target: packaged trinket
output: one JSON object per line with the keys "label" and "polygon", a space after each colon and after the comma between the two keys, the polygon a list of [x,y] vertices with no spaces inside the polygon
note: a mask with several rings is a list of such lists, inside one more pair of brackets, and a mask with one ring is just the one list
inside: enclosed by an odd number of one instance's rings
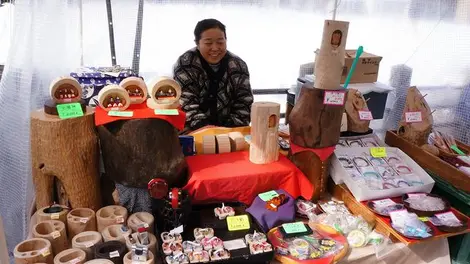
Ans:
{"label": "packaged trinket", "polygon": [[210,256],[208,252],[204,250],[202,251],[194,252],[194,251],[189,253],[188,255],[190,263],[196,263],[205,262],[209,262],[210,260]]}
{"label": "packaged trinket", "polygon": [[259,254],[272,251],[272,247],[269,243],[265,241],[266,242],[259,242],[251,243],[249,247],[250,247],[250,252],[252,255]]}
{"label": "packaged trinket", "polygon": [[441,226],[458,227],[463,225],[461,221],[451,212],[447,212],[445,213],[437,214],[430,218],[430,222],[434,225],[437,226]]}
{"label": "packaged trinket", "polygon": [[442,198],[435,196],[431,196],[427,194],[408,194],[406,199],[404,201],[406,206],[413,210],[423,212],[439,212],[448,209],[448,205]]}
{"label": "packaged trinket", "polygon": [[194,251],[202,251],[203,249],[202,245],[199,243],[191,241],[185,241],[182,243],[183,251],[184,253],[188,253]]}
{"label": "packaged trinket", "polygon": [[327,201],[329,202],[321,203],[319,204],[321,208],[325,213],[330,214],[346,214],[350,215],[350,213],[346,206],[345,206],[343,201]]}
{"label": "packaged trinket", "polygon": [[390,199],[383,199],[381,200],[369,201],[368,203],[368,207],[370,208],[376,213],[383,216],[387,216],[388,217],[390,212],[404,209],[405,208],[403,204],[399,204]]}
{"label": "packaged trinket", "polygon": [[266,242],[267,240],[266,235],[262,233],[254,231],[254,233],[253,234],[249,234],[245,235],[245,239],[247,244],[258,243]]}
{"label": "packaged trinket", "polygon": [[222,249],[218,249],[216,250],[211,250],[209,251],[210,259],[213,260],[218,260],[229,259],[230,257],[230,252],[228,250]]}
{"label": "packaged trinket", "polygon": [[350,232],[347,237],[348,242],[353,248],[362,247],[366,245],[367,243],[367,237],[365,233],[363,231],[359,230],[354,230]]}
{"label": "packaged trinket", "polygon": [[416,239],[420,239],[427,238],[432,236],[432,229],[420,220],[416,214],[407,212],[406,210],[396,211],[390,212],[391,222],[392,228],[393,228],[404,236],[408,238]]}
{"label": "packaged trinket", "polygon": [[167,263],[168,264],[186,264],[190,263],[189,256],[183,253],[178,253],[178,254],[171,256],[167,256],[165,259]]}
{"label": "packaged trinket", "polygon": [[195,228],[194,231],[194,236],[197,241],[198,241],[204,238],[212,238],[214,235],[214,230],[211,228]]}
{"label": "packaged trinket", "polygon": [[203,246],[204,250],[214,249],[218,249],[223,248],[223,242],[220,238],[216,237],[208,238],[206,237],[201,240],[201,245]]}
{"label": "packaged trinket", "polygon": [[223,220],[224,219],[228,216],[234,216],[235,214],[235,209],[229,206],[225,206],[223,202],[222,205],[222,207],[218,207],[214,209],[215,216],[219,218],[219,220]]}
{"label": "packaged trinket", "polygon": [[289,253],[293,256],[300,259],[304,259],[308,258],[309,248],[309,244],[306,240],[302,239],[295,239],[292,243],[292,244],[289,248]]}
{"label": "packaged trinket", "polygon": [[276,212],[280,206],[284,204],[287,198],[285,194],[281,194],[275,197],[274,197],[268,201],[266,201],[266,209],[271,210],[269,211],[274,211]]}
{"label": "packaged trinket", "polygon": [[162,232],[161,234],[161,238],[163,242],[169,243],[175,241],[175,239],[174,235],[169,233],[170,232]]}
{"label": "packaged trinket", "polygon": [[303,216],[309,216],[310,214],[314,214],[316,215],[321,212],[319,212],[317,205],[309,201],[303,200],[297,200],[296,203],[296,209],[297,213]]}

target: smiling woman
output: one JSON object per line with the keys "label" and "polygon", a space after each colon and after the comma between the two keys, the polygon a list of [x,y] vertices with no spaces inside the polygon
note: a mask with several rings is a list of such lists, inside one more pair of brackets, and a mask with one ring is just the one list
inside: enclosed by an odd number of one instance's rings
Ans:
{"label": "smiling woman", "polygon": [[228,127],[247,126],[250,121],[250,114],[253,97],[250,84],[248,67],[244,61],[237,56],[227,50],[225,26],[220,21],[213,19],[205,19],[197,23],[194,31],[196,46],[179,57],[174,69],[174,78],[182,87],[181,103],[187,117],[185,130],[194,130],[207,125],[212,125]]}

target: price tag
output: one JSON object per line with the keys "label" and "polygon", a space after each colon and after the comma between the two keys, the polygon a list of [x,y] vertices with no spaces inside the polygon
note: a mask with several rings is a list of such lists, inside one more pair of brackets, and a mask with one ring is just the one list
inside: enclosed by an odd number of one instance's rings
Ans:
{"label": "price tag", "polygon": [[[145,223],[143,224],[144,228],[148,228],[149,227],[148,223]],[[182,233],[182,232],[181,231],[181,233]]]}
{"label": "price tag", "polygon": [[379,200],[373,201],[373,204],[378,207],[385,207],[392,206],[396,204],[393,200],[389,199],[381,199],[383,200]]}
{"label": "price tag", "polygon": [[80,103],[70,103],[66,104],[58,104],[56,107],[58,112],[59,118],[64,119],[79,117],[83,116],[84,114]]}
{"label": "price tag", "polygon": [[345,92],[341,91],[325,91],[324,94],[324,99],[323,103],[326,105],[344,105],[345,96]]}
{"label": "price tag", "polygon": [[120,257],[120,255],[118,251],[116,250],[117,251],[113,251],[109,253],[109,257],[111,258]]}
{"label": "price tag", "polygon": [[132,117],[133,115],[133,111],[109,111],[108,114],[108,116],[123,117]]}
{"label": "price tag", "polygon": [[56,220],[60,218],[60,214],[58,213],[54,213],[52,214],[51,215],[51,219]]}
{"label": "price tag", "polygon": [[429,221],[429,217],[418,217],[419,220],[423,222],[425,222]]}
{"label": "price tag", "polygon": [[239,249],[244,248],[248,247],[247,246],[244,241],[243,239],[237,239],[233,240],[225,241],[223,243],[225,249],[229,250],[230,251]]}
{"label": "price tag", "polygon": [[422,122],[422,113],[420,112],[405,112],[405,122],[408,123],[413,123]]}
{"label": "price tag", "polygon": [[50,256],[50,250],[48,249],[44,249],[46,250],[42,251],[41,255],[44,257],[48,256],[49,254]]}
{"label": "price tag", "polygon": [[359,115],[359,119],[362,120],[373,120],[373,117],[371,111],[358,111]]}
{"label": "price tag", "polygon": [[412,199],[416,198],[419,198],[427,196],[427,194],[423,193],[411,193],[407,194],[408,196],[408,198],[414,198]]}
{"label": "price tag", "polygon": [[80,218],[79,222],[81,223],[85,223],[86,224],[87,223],[89,219],[87,218]]}
{"label": "price tag", "polygon": [[80,262],[81,261],[80,258],[75,258],[71,260],[67,263],[71,264],[75,264]]}
{"label": "price tag", "polygon": [[116,223],[119,223],[117,224],[122,223],[124,222],[124,218],[121,216],[120,216],[116,218]]}
{"label": "price tag", "polygon": [[372,157],[377,158],[382,158],[387,157],[387,155],[386,148],[384,147],[372,147],[374,148],[370,148],[370,153]]}
{"label": "price tag", "polygon": [[227,224],[229,232],[230,231],[236,231],[250,229],[250,222],[248,216],[249,215],[244,214],[246,215],[229,216],[225,219],[227,219]]}
{"label": "price tag", "polygon": [[59,238],[61,236],[59,231],[55,231],[51,233],[53,239]]}
{"label": "price tag", "polygon": [[307,232],[307,228],[306,228],[304,223],[302,222],[296,222],[294,223],[287,223],[282,225],[282,227],[287,234],[290,234]]}
{"label": "price tag", "polygon": [[460,222],[460,221],[455,215],[453,212],[448,212],[444,213],[436,214],[435,215],[440,221],[445,222],[449,222],[447,221],[454,222]]}
{"label": "price tag", "polygon": [[172,234],[179,234],[183,233],[184,229],[183,225],[181,225],[171,230],[170,231],[169,233]]}
{"label": "price tag", "polygon": [[409,217],[408,215],[408,211],[404,209],[405,210],[399,210],[390,212],[389,214],[393,224],[394,224],[397,226],[404,226],[405,224],[405,220]]}
{"label": "price tag", "polygon": [[177,109],[155,109],[154,111],[155,115],[170,115],[175,116],[179,115],[179,113]]}
{"label": "price tag", "polygon": [[276,191],[272,190],[273,191],[263,192],[265,193],[261,193],[257,196],[259,196],[261,200],[266,201],[264,202],[271,200],[273,198],[278,196],[278,193]]}
{"label": "price tag", "polygon": [[85,242],[84,245],[86,248],[90,248],[90,247],[94,246],[93,242],[89,241],[90,242]]}

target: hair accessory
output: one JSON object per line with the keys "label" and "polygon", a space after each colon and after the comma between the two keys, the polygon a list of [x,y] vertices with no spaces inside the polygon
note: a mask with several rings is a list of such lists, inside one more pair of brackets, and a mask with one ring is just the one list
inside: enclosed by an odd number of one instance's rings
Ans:
{"label": "hair accessory", "polygon": [[363,147],[363,146],[360,140],[350,140],[352,141],[348,141],[349,146],[352,147]]}
{"label": "hair accessory", "polygon": [[220,249],[214,250],[210,250],[209,252],[211,260],[216,260],[229,259],[230,257],[230,252],[222,248]]}
{"label": "hair accessory", "polygon": [[228,206],[225,206],[223,202],[222,204],[222,207],[218,207],[214,209],[214,212],[215,216],[219,218],[219,220],[223,220],[224,219],[228,216],[232,216],[235,215],[235,211],[232,207]]}
{"label": "hair accessory", "polygon": [[352,164],[351,160],[345,157],[340,157],[338,158],[341,164],[344,168],[353,168],[353,164]]}
{"label": "hair accessory", "polygon": [[245,239],[248,244],[256,243],[260,243],[268,241],[265,234],[254,231],[254,233],[253,234],[249,234],[245,235]]}
{"label": "hair accessory", "polygon": [[361,167],[371,166],[370,165],[370,164],[368,160],[363,157],[355,157],[353,158],[353,162],[356,166]]}
{"label": "hair accessory", "polygon": [[216,237],[208,238],[206,237],[201,240],[201,244],[205,250],[214,249],[218,249],[223,248],[223,242],[220,238]]}
{"label": "hair accessory", "polygon": [[400,174],[408,174],[412,173],[412,171],[408,166],[404,165],[399,165],[395,167],[396,171]]}
{"label": "hair accessory", "polygon": [[184,253],[187,253],[195,251],[202,251],[203,249],[202,245],[200,243],[189,241],[184,241],[182,244]]}
{"label": "hair accessory", "polygon": [[403,180],[399,180],[397,183],[397,186],[400,187],[409,187],[411,186],[407,181]]}
{"label": "hair accessory", "polygon": [[188,264],[190,261],[189,257],[185,254],[180,252],[180,253],[177,254],[172,256],[167,256],[165,259],[167,263],[168,264]]}
{"label": "hair accessory", "polygon": [[162,234],[161,232],[161,237],[163,242],[165,242],[169,243],[175,241],[175,237],[171,234],[168,232],[163,232]]}
{"label": "hair accessory", "polygon": [[391,156],[393,157],[388,157],[387,162],[388,163],[391,165],[394,165],[402,162],[401,161],[399,158],[395,157]]}
{"label": "hair accessory", "polygon": [[370,161],[373,164],[371,165],[381,166],[379,165],[384,165],[386,162],[381,158],[376,158],[372,157],[371,156]]}
{"label": "hair accessory", "polygon": [[189,253],[188,255],[190,263],[204,262],[208,262],[210,260],[210,256],[208,252],[204,250],[202,251],[196,252],[194,251]]}
{"label": "hair accessory", "polygon": [[272,198],[272,199],[266,202],[266,209],[271,210],[269,211],[274,211],[276,212],[281,205],[286,201],[286,197],[285,194],[281,194],[277,196]]}

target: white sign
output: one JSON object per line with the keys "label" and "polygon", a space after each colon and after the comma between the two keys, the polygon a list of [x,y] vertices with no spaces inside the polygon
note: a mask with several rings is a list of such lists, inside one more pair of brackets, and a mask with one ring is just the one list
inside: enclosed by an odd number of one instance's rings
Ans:
{"label": "white sign", "polygon": [[373,120],[373,117],[371,111],[358,111],[359,115],[359,119],[362,120]]}
{"label": "white sign", "polygon": [[447,213],[435,214],[435,215],[440,221],[445,222],[449,222],[447,221],[454,222],[460,222],[460,221],[455,215],[453,212],[445,212]]}
{"label": "white sign", "polygon": [[392,223],[399,227],[403,227],[405,226],[405,222],[408,217],[408,211],[406,210],[396,210],[398,211],[393,211],[389,213]]}
{"label": "white sign", "polygon": [[61,236],[60,232],[59,231],[55,231],[51,233],[53,239],[55,239]]}
{"label": "white sign", "polygon": [[113,251],[109,253],[109,257],[111,258],[120,257],[120,255],[118,251],[116,250],[117,251]]}
{"label": "white sign", "polygon": [[89,219],[87,218],[80,218],[79,222],[87,224],[85,223],[87,223]]}
{"label": "white sign", "polygon": [[420,112],[405,112],[405,122],[408,123],[415,123],[422,122],[422,113]]}
{"label": "white sign", "polygon": [[381,199],[383,200],[379,200],[373,201],[373,202],[376,207],[383,207],[381,208],[385,207],[392,206],[396,204],[393,200],[389,199]]}
{"label": "white sign", "polygon": [[324,99],[323,103],[326,105],[344,105],[345,96],[345,92],[341,91],[325,91],[324,94]]}

